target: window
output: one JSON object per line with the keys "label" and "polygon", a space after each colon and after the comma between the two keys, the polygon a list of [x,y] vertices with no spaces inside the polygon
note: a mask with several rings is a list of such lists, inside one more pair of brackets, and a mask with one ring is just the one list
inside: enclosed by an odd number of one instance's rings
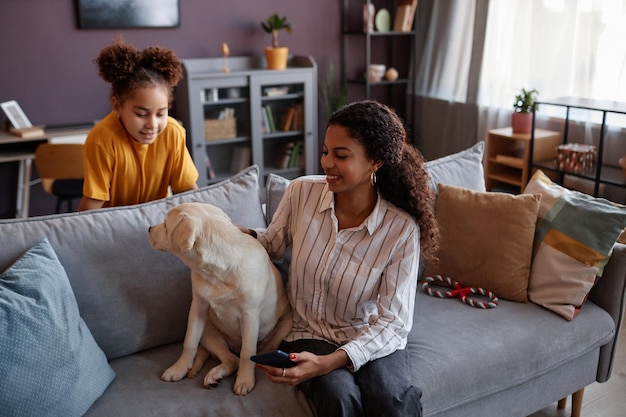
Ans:
{"label": "window", "polygon": [[[490,0],[479,94],[479,104],[492,107],[511,108],[516,91],[522,88],[534,88],[538,90],[542,99],[570,96],[626,102],[626,43],[622,41],[626,36],[626,0]],[[572,117],[600,123],[600,114],[596,112],[579,112]],[[544,110],[548,115],[561,116],[562,112],[558,107],[546,106]],[[609,123],[626,126],[626,118],[615,117]]]}

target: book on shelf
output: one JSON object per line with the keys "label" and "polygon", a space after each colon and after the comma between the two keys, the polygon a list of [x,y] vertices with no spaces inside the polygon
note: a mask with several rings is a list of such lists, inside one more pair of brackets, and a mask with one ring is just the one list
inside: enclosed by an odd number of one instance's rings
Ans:
{"label": "book on shelf", "polygon": [[302,141],[297,141],[299,142],[296,142],[291,153],[288,164],[287,168],[295,168],[299,166],[302,152],[302,148],[303,144]]}
{"label": "book on shelf", "polygon": [[304,107],[302,103],[300,103],[293,106],[294,112],[293,118],[290,130],[295,131],[299,131],[304,130]]}
{"label": "book on shelf", "polygon": [[241,171],[245,168],[249,166],[251,162],[251,146],[235,146],[232,151],[231,166],[231,172],[236,173]]}
{"label": "book on shelf", "polygon": [[262,105],[261,110],[261,128],[262,134],[266,134],[270,132],[269,129],[269,122],[268,115],[266,110]]}
{"label": "book on shelf", "polygon": [[410,32],[412,29],[414,19],[417,7],[418,0],[403,0],[397,8],[395,17],[394,22],[393,30],[400,32]]}
{"label": "book on shelf", "polygon": [[283,86],[281,87],[265,87],[263,90],[263,95],[267,97],[275,97],[287,95],[289,92],[289,86]]}
{"label": "book on shelf", "polygon": [[283,113],[281,117],[280,130],[283,131],[288,131],[292,130],[292,128],[296,111],[294,107],[292,106],[289,107],[283,111]]}
{"label": "book on shelf", "polygon": [[276,132],[276,127],[274,119],[272,107],[270,105],[266,105],[264,108],[267,114],[268,119],[269,123],[269,133],[272,133]]}
{"label": "book on shelf", "polygon": [[14,128],[10,128],[9,131],[10,134],[23,138],[29,138],[40,137],[44,136],[45,131],[43,126],[30,126],[32,127]]}
{"label": "book on shelf", "polygon": [[295,144],[292,142],[280,142],[276,147],[274,155],[274,166],[279,169],[284,169],[288,168],[294,148]]}

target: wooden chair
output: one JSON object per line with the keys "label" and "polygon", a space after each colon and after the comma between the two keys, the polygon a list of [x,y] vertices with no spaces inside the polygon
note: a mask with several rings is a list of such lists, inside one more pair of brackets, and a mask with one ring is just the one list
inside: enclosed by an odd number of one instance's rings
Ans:
{"label": "wooden chair", "polygon": [[84,171],[82,154],[83,148],[83,144],[63,144],[42,144],[37,147],[35,151],[35,165],[41,179],[44,191],[57,197],[56,213],[60,213],[61,205],[63,201],[67,202],[68,211],[73,211],[71,200],[82,197]]}

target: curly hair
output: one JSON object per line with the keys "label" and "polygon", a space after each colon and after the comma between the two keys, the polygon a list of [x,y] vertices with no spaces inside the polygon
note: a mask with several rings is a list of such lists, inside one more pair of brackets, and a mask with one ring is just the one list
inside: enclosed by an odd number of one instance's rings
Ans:
{"label": "curly hair", "polygon": [[133,95],[136,89],[154,86],[162,86],[167,90],[170,102],[173,98],[172,90],[184,76],[181,62],[172,50],[159,47],[150,47],[140,50],[120,39],[101,50],[98,56],[94,61],[98,66],[99,74],[103,79],[111,84],[111,96],[116,97],[122,103]]}
{"label": "curly hair", "polygon": [[346,128],[352,137],[364,146],[368,157],[382,164],[376,173],[376,186],[383,198],[410,214],[417,222],[420,228],[420,246],[425,259],[434,261],[438,247],[439,231],[434,212],[435,194],[430,185],[429,175],[425,167],[423,155],[408,140],[406,128],[401,118],[387,106],[372,100],[364,100],[347,104],[330,116],[327,126],[337,125]]}

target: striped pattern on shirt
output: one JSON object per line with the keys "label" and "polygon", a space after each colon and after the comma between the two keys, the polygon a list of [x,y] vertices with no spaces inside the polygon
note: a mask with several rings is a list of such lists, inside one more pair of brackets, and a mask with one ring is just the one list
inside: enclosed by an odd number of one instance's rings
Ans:
{"label": "striped pattern on shirt", "polygon": [[359,227],[340,230],[334,212],[334,197],[322,176],[305,176],[294,180],[289,186],[268,228],[258,234],[258,238],[272,257],[280,259],[291,246],[292,258],[289,271],[288,294],[294,313],[292,330],[286,340],[290,341],[305,338],[322,339],[340,346],[348,354],[355,372],[366,362],[382,357],[406,346],[407,334],[411,330],[420,253],[418,224],[410,215],[380,197],[372,213]]}

